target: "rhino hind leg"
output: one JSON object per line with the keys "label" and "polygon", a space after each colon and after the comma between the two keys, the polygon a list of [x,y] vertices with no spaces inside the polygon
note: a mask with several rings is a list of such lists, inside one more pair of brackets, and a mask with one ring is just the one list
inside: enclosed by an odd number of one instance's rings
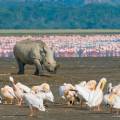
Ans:
{"label": "rhino hind leg", "polygon": [[19,69],[18,74],[24,74],[24,68],[25,64],[21,62],[21,61],[17,59],[17,61]]}

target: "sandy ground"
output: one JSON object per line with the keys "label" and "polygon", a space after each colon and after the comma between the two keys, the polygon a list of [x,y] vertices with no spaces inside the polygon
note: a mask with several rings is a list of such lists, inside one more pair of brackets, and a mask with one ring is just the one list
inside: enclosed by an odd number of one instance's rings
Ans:
{"label": "sandy ground", "polygon": [[9,82],[8,78],[11,73],[17,82],[18,81],[19,81],[26,85],[30,87],[34,85],[38,85],[44,82],[46,82],[50,84],[52,90],[55,97],[55,103],[47,103],[48,105],[46,112],[41,112],[39,111],[36,116],[32,117],[28,117],[29,110],[26,106],[20,107],[19,107],[15,105],[0,105],[0,120],[28,120],[26,119],[33,120],[37,120],[35,119],[44,120],[102,120],[120,120],[120,116],[115,114],[115,113],[110,114],[107,108],[106,108],[101,112],[95,112],[89,111],[89,109],[85,107],[81,109],[79,105],[75,105],[71,107],[69,107],[62,101],[61,100],[58,94],[58,86],[59,86],[65,82],[74,84],[78,83],[83,80],[89,81],[88,80],[94,79],[98,81],[101,77],[106,77],[109,83],[110,82],[111,82],[115,85],[119,83],[120,83],[120,59],[118,58],[60,58],[56,60],[59,62],[61,66],[59,70],[58,69],[57,74],[49,76],[41,76],[43,77],[32,75],[34,72],[34,66],[26,66],[25,73],[24,75],[17,75],[17,65],[15,60],[13,59],[0,59],[0,87],[5,86],[3,85],[9,84]]}

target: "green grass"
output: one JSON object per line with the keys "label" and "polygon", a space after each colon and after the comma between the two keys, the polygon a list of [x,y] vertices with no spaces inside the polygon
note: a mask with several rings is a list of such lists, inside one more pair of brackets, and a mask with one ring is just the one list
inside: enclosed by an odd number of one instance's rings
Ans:
{"label": "green grass", "polygon": [[23,29],[19,30],[13,29],[4,29],[0,30],[0,35],[29,35],[27,34],[32,35],[37,35],[52,34],[83,34],[81,35],[88,34],[120,34],[120,29],[112,29],[114,30],[108,29],[41,29],[43,30],[35,29],[29,29],[31,30]]}

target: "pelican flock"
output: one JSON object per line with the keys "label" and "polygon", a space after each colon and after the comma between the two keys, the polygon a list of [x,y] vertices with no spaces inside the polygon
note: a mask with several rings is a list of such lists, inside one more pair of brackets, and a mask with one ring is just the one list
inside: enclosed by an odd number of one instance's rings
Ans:
{"label": "pelican flock", "polygon": [[[104,92],[104,89],[107,82],[107,80],[106,78],[102,78],[98,81],[94,80],[85,81],[81,81],[80,83],[73,85],[70,83],[63,83],[58,89],[60,98],[69,106],[76,104],[80,106],[81,107],[83,107],[83,105],[91,110],[96,111],[102,111],[101,105],[102,107],[105,103],[105,105],[109,106],[109,111],[112,112],[114,108],[117,112],[118,115],[120,112],[120,84],[113,86],[112,83],[108,83],[106,92]],[[24,104],[29,107],[30,112],[29,115],[30,116],[31,116],[35,115],[36,111],[35,113],[36,110],[41,111],[46,111],[45,102],[46,101],[53,102],[54,104],[55,100],[55,99],[50,86],[48,83],[42,83],[42,84],[30,87],[27,86],[20,82],[16,82],[12,76],[9,76],[9,79],[10,85],[6,85],[1,88],[1,90],[0,103],[7,104],[16,104],[22,107],[23,105]]]}

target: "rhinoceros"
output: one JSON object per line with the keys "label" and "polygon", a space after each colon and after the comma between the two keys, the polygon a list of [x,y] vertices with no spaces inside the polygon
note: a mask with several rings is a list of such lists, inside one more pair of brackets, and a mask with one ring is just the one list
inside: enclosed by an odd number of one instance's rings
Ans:
{"label": "rhinoceros", "polygon": [[44,71],[47,70],[49,72],[56,72],[58,66],[54,58],[54,54],[52,50],[42,41],[37,41],[39,42],[34,41],[26,40],[25,41],[19,42],[17,42],[13,49],[14,55],[18,64],[19,69],[18,74],[24,74],[24,68],[26,64],[33,65],[35,65],[36,69],[34,74],[37,75],[44,75]]}

